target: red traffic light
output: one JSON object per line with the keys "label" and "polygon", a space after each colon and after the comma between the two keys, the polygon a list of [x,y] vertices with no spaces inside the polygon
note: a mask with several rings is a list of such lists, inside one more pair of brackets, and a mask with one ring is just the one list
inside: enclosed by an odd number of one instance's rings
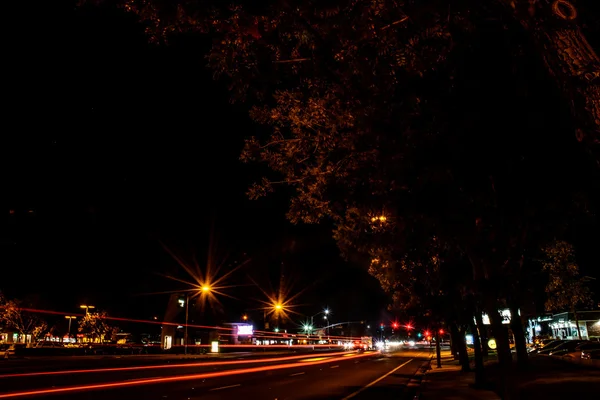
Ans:
{"label": "red traffic light", "polygon": [[431,336],[430,332],[428,331],[426,331],[425,330],[424,335],[428,337]]}
{"label": "red traffic light", "polygon": [[407,324],[406,327],[407,330],[412,330],[413,328],[413,326],[409,324]]}
{"label": "red traffic light", "polygon": [[394,322],[392,325],[393,328],[397,328],[398,327],[398,323]]}
{"label": "red traffic light", "polygon": [[440,329],[439,332],[439,334],[443,335],[445,331],[443,330],[445,329]]}

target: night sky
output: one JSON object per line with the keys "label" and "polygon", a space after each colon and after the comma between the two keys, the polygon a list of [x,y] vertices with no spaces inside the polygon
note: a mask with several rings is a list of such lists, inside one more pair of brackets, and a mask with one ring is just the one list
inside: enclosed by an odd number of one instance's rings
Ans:
{"label": "night sky", "polygon": [[[244,139],[259,128],[251,123],[243,106],[230,106],[226,86],[213,80],[203,57],[207,44],[192,38],[177,38],[168,46],[151,46],[133,17],[112,9],[79,8],[34,1],[15,11],[11,24],[19,34],[9,47],[8,70],[4,71],[8,102],[4,110],[8,125],[2,145],[3,209],[7,223],[2,229],[0,287],[10,298],[39,294],[36,303],[41,308],[73,312],[84,302],[124,317],[148,318],[161,312],[169,295],[147,294],[184,288],[164,275],[191,280],[162,248],[160,241],[190,262],[195,255],[201,266],[206,262],[210,238],[217,242],[212,248],[226,264],[250,260],[231,277],[230,284],[251,285],[250,277],[265,289],[276,288],[282,274],[294,293],[304,289],[298,311],[310,315],[329,305],[336,319],[377,317],[387,304],[376,280],[368,275],[365,268],[342,262],[327,226],[291,226],[284,218],[287,202],[283,194],[260,201],[248,201],[244,191],[263,171],[241,164],[238,160]],[[260,306],[257,300],[265,298],[255,286],[243,286],[226,291],[238,300],[224,300],[225,318],[233,319]]]}
{"label": "night sky", "polygon": [[[151,46],[134,17],[113,9],[78,8],[68,2],[33,1],[16,5],[7,26],[14,36],[4,49],[2,168],[2,225],[0,232],[0,287],[10,298],[39,294],[37,304],[42,308],[69,312],[78,310],[78,304],[89,303],[122,317],[149,318],[163,310],[168,294],[148,294],[183,288],[163,275],[189,279],[160,246],[161,241],[185,258],[205,264],[210,238],[219,239],[214,247],[227,263],[250,259],[232,278],[231,285],[250,285],[252,279],[266,289],[277,284],[281,275],[294,284],[293,293],[305,289],[299,300],[301,313],[312,314],[329,305],[336,319],[379,318],[387,303],[376,280],[368,275],[366,268],[341,261],[328,226],[292,226],[284,219],[288,199],[281,193],[260,201],[247,200],[245,190],[264,171],[238,162],[244,138],[261,129],[250,122],[244,107],[229,104],[225,84],[214,81],[203,57],[209,44],[188,36],[174,39],[169,46]],[[254,286],[241,286],[227,291],[238,299],[225,300],[225,318],[233,319],[260,306],[255,299],[265,299]],[[583,267],[591,272],[600,260],[594,249],[600,241],[597,228],[581,233]]]}

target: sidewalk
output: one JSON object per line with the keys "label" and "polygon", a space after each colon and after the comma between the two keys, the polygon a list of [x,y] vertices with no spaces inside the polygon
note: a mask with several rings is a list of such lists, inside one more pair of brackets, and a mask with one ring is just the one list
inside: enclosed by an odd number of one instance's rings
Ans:
{"label": "sidewalk", "polygon": [[474,372],[462,372],[458,361],[455,361],[450,351],[442,351],[442,368],[437,368],[434,355],[431,364],[431,369],[427,371],[422,380],[420,396],[420,400],[439,400],[443,399],[450,400],[500,400],[499,396],[495,393],[489,390],[482,390],[473,388],[474,378]]}

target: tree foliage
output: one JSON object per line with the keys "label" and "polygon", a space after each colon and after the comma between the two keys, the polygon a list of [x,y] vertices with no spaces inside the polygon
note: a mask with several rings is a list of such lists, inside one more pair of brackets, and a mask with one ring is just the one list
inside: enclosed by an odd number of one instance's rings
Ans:
{"label": "tree foliage", "polygon": [[106,322],[107,313],[103,311],[100,312],[88,313],[80,319],[79,324],[78,330],[79,332],[90,336],[92,339],[101,341],[104,340],[106,335],[112,332],[113,328]]}
{"label": "tree foliage", "polygon": [[3,294],[0,293],[0,322],[4,324],[8,329],[13,329],[21,335],[26,335],[31,334],[33,339],[34,340],[46,333],[48,326],[46,322],[37,315],[26,310],[22,301],[16,299],[10,300],[6,299]]}
{"label": "tree foliage", "polygon": [[548,281],[546,286],[547,300],[545,305],[548,311],[562,311],[567,310],[573,313],[577,311],[578,307],[589,307],[592,303],[592,295],[588,286],[589,278],[580,275],[579,268],[577,263],[573,246],[567,242],[558,240],[553,242],[544,248],[545,259],[543,261],[543,270],[547,273]]}

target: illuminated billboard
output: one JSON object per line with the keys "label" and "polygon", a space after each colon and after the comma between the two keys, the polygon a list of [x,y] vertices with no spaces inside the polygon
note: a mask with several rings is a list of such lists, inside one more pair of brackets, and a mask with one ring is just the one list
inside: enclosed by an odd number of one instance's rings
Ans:
{"label": "illuminated billboard", "polygon": [[251,325],[245,325],[239,324],[241,325],[237,325],[237,334],[240,336],[244,336],[248,335],[248,336],[253,334],[253,326]]}

